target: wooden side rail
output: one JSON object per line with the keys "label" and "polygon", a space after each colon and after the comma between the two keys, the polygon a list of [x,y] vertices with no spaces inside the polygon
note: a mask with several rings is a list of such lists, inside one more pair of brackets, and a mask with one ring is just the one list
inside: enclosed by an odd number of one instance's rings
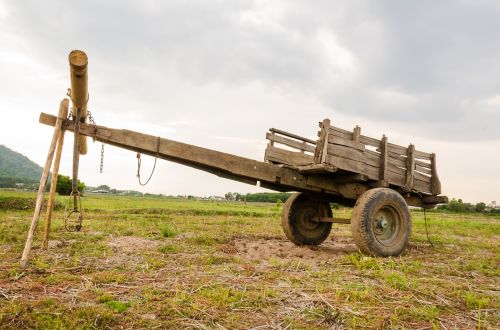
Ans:
{"label": "wooden side rail", "polygon": [[408,148],[388,142],[388,138],[384,135],[381,139],[377,139],[361,135],[361,129],[358,125],[351,131],[346,130],[332,126],[328,118],[319,123],[318,141],[314,155],[314,164],[328,164],[340,170],[366,175],[368,179],[376,182],[376,186],[388,187],[390,185],[398,186],[403,191],[415,191],[436,195],[440,193],[440,184],[435,165],[435,155],[417,150],[411,143]]}

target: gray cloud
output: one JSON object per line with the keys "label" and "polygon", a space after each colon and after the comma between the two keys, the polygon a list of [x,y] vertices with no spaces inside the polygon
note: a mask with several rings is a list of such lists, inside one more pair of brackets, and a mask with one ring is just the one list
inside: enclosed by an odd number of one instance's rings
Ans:
{"label": "gray cloud", "polygon": [[[5,20],[7,31],[24,39],[26,52],[56,68],[61,68],[61,58],[70,48],[84,48],[91,54],[96,79],[109,94],[120,94],[138,98],[147,97],[154,106],[170,93],[164,89],[171,77],[196,85],[220,84],[232,87],[257,83],[292,93],[303,92],[312,94],[335,112],[393,122],[413,134],[428,134],[434,138],[447,140],[500,139],[500,106],[486,103],[500,93],[499,76],[500,43],[496,41],[500,28],[500,3],[492,1],[423,1],[408,3],[389,1],[356,1],[341,5],[330,1],[318,1],[313,5],[304,1],[273,2],[249,1],[167,1],[125,2],[73,1],[62,2],[12,1],[6,3],[10,14]],[[147,114],[155,110],[143,110]]]}

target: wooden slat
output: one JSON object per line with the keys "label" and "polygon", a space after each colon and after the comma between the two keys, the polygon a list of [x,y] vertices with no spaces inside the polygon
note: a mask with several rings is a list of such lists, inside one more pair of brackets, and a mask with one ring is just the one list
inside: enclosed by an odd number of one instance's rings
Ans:
{"label": "wooden slat", "polygon": [[402,168],[394,165],[393,163],[389,162],[388,161],[387,167],[387,171],[388,171],[399,174],[404,176],[406,173],[406,168]]}
{"label": "wooden slat", "polygon": [[345,146],[333,144],[328,144],[328,154],[345,158],[358,161],[363,162],[365,157],[363,152],[357,149],[350,148]]}
{"label": "wooden slat", "polygon": [[266,149],[266,153],[265,160],[268,161],[284,164],[296,166],[306,165],[313,164],[313,156],[312,156],[298,152],[295,152],[279,148],[272,146],[268,146]]}
{"label": "wooden slat", "polygon": [[365,148],[363,144],[356,142],[355,141],[339,137],[334,135],[330,135],[328,139],[329,143],[331,143],[345,146],[360,150],[365,150]]}
{"label": "wooden slat", "polygon": [[398,158],[394,158],[390,153],[389,155],[388,162],[394,165],[395,166],[401,167],[406,169],[406,156],[404,159]]}
{"label": "wooden slat", "polygon": [[431,193],[431,185],[429,182],[425,182],[421,180],[415,178],[414,180],[414,184],[413,189],[419,192],[424,193]]}
{"label": "wooden slat", "polygon": [[285,136],[299,140],[307,142],[314,145],[316,144],[316,141],[303,137],[299,136],[295,134],[280,130],[275,128],[271,128],[270,131]]}
{"label": "wooden slat", "polygon": [[389,143],[388,144],[388,151],[391,152],[401,155],[407,155],[407,148],[395,144]]}
{"label": "wooden slat", "polygon": [[424,152],[417,150],[414,151],[415,158],[423,159],[426,160],[430,160],[432,154]]}
{"label": "wooden slat", "polygon": [[331,126],[329,132],[332,135],[340,137],[345,139],[352,140],[353,138],[353,133],[336,127]]}
{"label": "wooden slat", "polygon": [[423,174],[419,172],[415,171],[414,174],[414,178],[422,181],[427,183],[431,183],[431,176]]}
{"label": "wooden slat", "polygon": [[431,169],[431,163],[424,162],[416,159],[415,162],[416,165],[430,169]]}
{"label": "wooden slat", "polygon": [[369,165],[377,167],[381,166],[380,165],[380,153],[372,151],[372,150],[367,149],[363,151],[365,156],[364,162]]}
{"label": "wooden slat", "polygon": [[285,145],[294,148],[308,152],[314,153],[315,149],[316,149],[315,146],[308,144],[303,141],[300,142],[289,138],[273,134],[273,133],[268,132],[267,134],[266,132],[266,138],[271,141]]}
{"label": "wooden slat", "polygon": [[333,165],[323,163],[319,164],[306,165],[298,167],[299,173],[305,174],[318,173],[332,173],[337,171],[337,168]]}
{"label": "wooden slat", "polygon": [[400,161],[406,162],[407,156],[406,158],[406,153],[405,155],[401,155],[392,151],[389,150],[388,153],[389,156],[395,159],[402,160]]}
{"label": "wooden slat", "polygon": [[361,135],[360,138],[360,143],[374,147],[379,148],[380,146],[380,140],[379,140],[369,137]]}
{"label": "wooden slat", "polygon": [[374,180],[378,178],[379,172],[378,167],[369,166],[362,162],[344,158],[332,155],[329,154],[327,158],[327,163],[334,165],[339,169],[356,173],[363,174],[367,175],[369,179],[373,179]]}
{"label": "wooden slat", "polygon": [[419,165],[416,165],[416,171],[426,174],[431,175],[432,173],[430,169],[426,167],[423,167]]}

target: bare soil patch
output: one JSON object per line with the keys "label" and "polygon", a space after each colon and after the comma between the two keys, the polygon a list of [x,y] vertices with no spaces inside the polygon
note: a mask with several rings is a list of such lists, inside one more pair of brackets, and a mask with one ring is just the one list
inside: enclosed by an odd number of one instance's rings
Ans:
{"label": "bare soil patch", "polygon": [[259,239],[239,238],[222,247],[221,250],[226,253],[239,256],[245,259],[252,260],[261,260],[278,259],[286,261],[299,260],[311,263],[323,263],[339,257],[347,253],[358,251],[352,238],[340,237],[334,237],[326,241],[320,246],[298,246],[283,238]]}
{"label": "bare soil patch", "polygon": [[109,240],[108,246],[112,248],[113,250],[118,251],[124,253],[131,253],[148,249],[153,249],[159,245],[160,242],[144,238],[132,236],[125,236],[117,237],[111,236]]}

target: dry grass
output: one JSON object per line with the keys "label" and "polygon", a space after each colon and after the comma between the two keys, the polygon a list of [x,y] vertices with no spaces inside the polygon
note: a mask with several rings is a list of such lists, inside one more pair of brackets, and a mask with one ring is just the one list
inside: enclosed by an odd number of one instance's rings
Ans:
{"label": "dry grass", "polygon": [[[347,225],[336,225],[328,241],[318,248],[297,247],[287,241],[280,227],[280,207],[275,205],[237,204],[137,198],[87,197],[83,202],[86,207],[84,229],[79,233],[69,233],[62,230],[61,211],[56,212],[51,248],[46,252],[39,249],[39,241],[35,244],[30,267],[24,270],[17,267],[31,215],[29,210],[0,210],[0,328],[14,329],[25,328],[183,328],[326,329],[362,328],[383,329],[491,329],[499,327],[499,252],[500,220],[478,215],[428,214],[433,247],[426,241],[422,213],[414,211],[414,228],[410,249],[399,258],[370,258],[357,253]],[[350,209],[337,210],[337,216],[349,216]]]}

